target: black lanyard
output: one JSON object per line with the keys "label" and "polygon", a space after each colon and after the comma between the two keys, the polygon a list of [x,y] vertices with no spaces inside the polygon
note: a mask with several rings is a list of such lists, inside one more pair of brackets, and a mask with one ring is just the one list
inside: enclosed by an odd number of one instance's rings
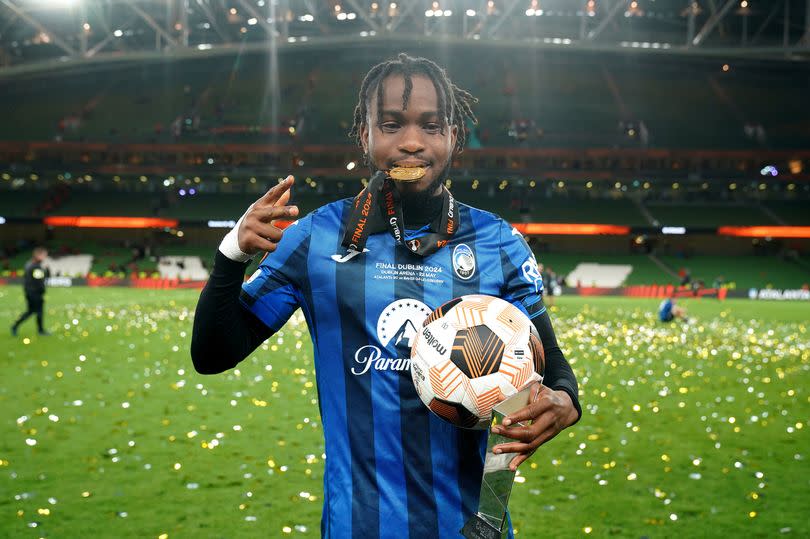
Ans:
{"label": "black lanyard", "polygon": [[411,240],[405,241],[405,229],[400,196],[391,179],[387,177],[383,171],[374,174],[366,187],[357,196],[354,201],[354,207],[349,217],[342,244],[347,249],[362,252],[370,234],[388,230],[397,243],[405,245],[410,251],[421,256],[428,256],[447,244],[459,227],[458,209],[454,198],[446,187],[442,186],[442,210],[432,222],[428,233]]}

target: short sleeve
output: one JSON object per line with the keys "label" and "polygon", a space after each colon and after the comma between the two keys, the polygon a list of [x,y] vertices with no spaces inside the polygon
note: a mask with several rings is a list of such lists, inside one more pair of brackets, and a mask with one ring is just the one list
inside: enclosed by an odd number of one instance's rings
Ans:
{"label": "short sleeve", "polygon": [[307,277],[307,263],[311,225],[311,215],[292,223],[287,227],[275,251],[266,255],[257,269],[243,285],[240,300],[242,304],[274,332],[279,330],[300,305],[301,293]]}
{"label": "short sleeve", "polygon": [[544,286],[537,262],[533,253],[520,232],[506,222],[501,221],[500,226],[500,255],[504,278],[504,284],[501,296],[523,310],[532,319],[542,314],[546,309],[542,300],[544,290]]}

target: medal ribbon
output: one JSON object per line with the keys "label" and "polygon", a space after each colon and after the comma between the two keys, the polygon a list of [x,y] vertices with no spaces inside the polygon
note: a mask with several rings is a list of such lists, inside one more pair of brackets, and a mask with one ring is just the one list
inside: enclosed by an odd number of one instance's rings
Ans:
{"label": "medal ribbon", "polygon": [[454,198],[446,187],[442,186],[442,210],[430,225],[430,232],[418,238],[405,241],[405,229],[400,195],[393,182],[384,172],[380,171],[373,175],[367,186],[355,197],[353,210],[349,216],[342,243],[347,249],[362,252],[370,235],[387,229],[398,243],[406,246],[408,250],[423,257],[428,256],[447,244],[459,227],[458,209]]}

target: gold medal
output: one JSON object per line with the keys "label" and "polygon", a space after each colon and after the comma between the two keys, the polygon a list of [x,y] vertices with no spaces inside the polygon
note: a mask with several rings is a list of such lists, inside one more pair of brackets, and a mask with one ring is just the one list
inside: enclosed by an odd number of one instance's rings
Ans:
{"label": "gold medal", "polygon": [[409,182],[420,180],[425,175],[426,171],[424,167],[394,167],[388,172],[388,176],[394,180],[398,181]]}

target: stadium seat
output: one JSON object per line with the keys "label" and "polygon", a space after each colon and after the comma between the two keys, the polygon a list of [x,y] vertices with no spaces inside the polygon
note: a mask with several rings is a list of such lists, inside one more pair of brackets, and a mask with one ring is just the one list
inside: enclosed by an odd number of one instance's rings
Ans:
{"label": "stadium seat", "polygon": [[186,280],[204,280],[208,278],[208,271],[204,268],[200,257],[194,256],[161,256],[158,262],[158,270],[162,278]]}
{"label": "stadium seat", "polygon": [[52,277],[53,276],[83,277],[91,270],[93,256],[88,254],[79,254],[75,255],[68,255],[56,257],[48,257],[43,265],[50,269]]}
{"label": "stadium seat", "polygon": [[583,286],[588,287],[596,287],[615,288],[623,285],[627,277],[632,271],[632,266],[628,265],[605,264],[593,263],[579,263],[567,277],[568,283],[579,283]]}

